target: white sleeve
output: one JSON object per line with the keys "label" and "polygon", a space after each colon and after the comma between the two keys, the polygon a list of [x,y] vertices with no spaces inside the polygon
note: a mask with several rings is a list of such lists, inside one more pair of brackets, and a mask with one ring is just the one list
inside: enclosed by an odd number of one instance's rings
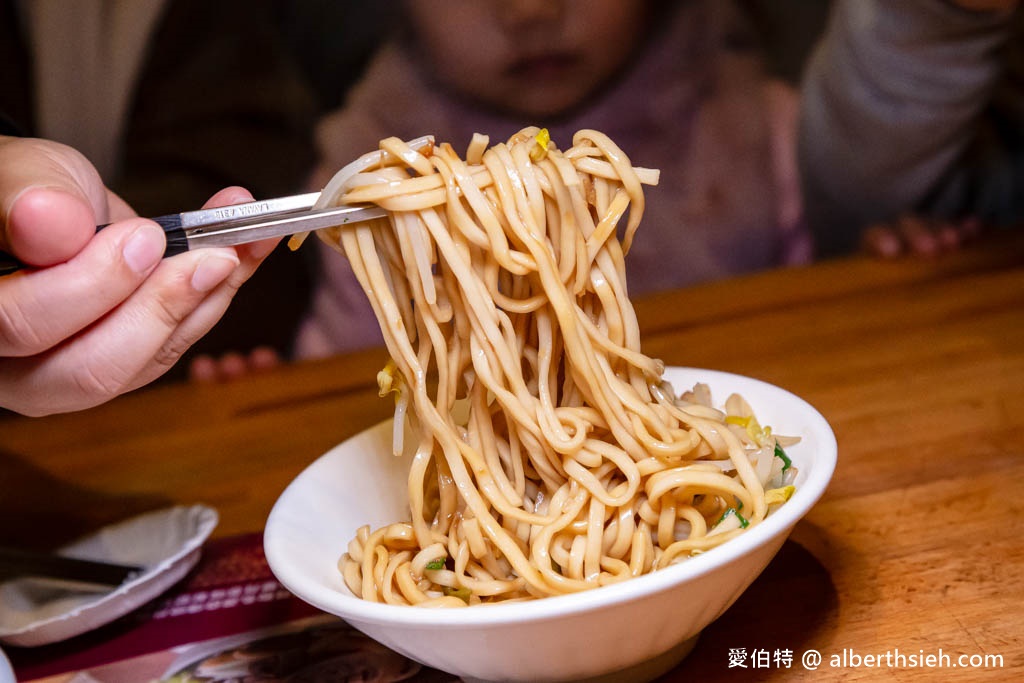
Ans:
{"label": "white sleeve", "polygon": [[803,84],[799,148],[802,182],[808,220],[815,233],[820,254],[828,255],[850,250],[857,245],[860,229],[870,222],[889,219],[917,207],[954,164],[974,137],[977,120],[988,102],[1000,72],[996,51],[1008,35],[1009,13],[969,13],[946,0],[837,0],[826,32],[808,66]]}

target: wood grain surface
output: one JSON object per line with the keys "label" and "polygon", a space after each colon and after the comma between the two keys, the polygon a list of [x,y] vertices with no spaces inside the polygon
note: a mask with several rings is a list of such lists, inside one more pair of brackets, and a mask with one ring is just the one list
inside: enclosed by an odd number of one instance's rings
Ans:
{"label": "wood grain surface", "polygon": [[[1004,234],[997,240],[937,258],[887,261],[859,258],[764,273],[645,298],[637,302],[645,352],[670,364],[718,369],[758,377],[797,393],[818,408],[834,427],[841,454],[833,482],[825,497],[799,525],[767,570],[725,615],[703,633],[696,650],[663,681],[714,680],[739,673],[746,680],[1015,680],[1024,672],[1024,337],[1024,238]],[[377,350],[315,362],[301,363],[223,385],[166,384],[137,392],[90,411],[39,419],[0,417],[0,543],[44,548],[131,513],[179,502],[212,504],[221,514],[218,536],[259,530],[281,490],[307,465],[337,443],[389,415],[390,401],[377,399],[374,376],[386,357]],[[942,668],[912,665],[898,656],[934,654],[941,665],[971,664],[959,655],[999,655],[1003,666]],[[812,673],[800,661],[809,648],[820,651],[825,661]],[[881,666],[853,666],[854,656],[882,656]]]}

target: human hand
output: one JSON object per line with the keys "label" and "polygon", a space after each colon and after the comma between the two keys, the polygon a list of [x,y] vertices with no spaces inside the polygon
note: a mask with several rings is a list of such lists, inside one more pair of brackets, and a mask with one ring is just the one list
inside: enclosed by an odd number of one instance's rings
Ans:
{"label": "human hand", "polygon": [[239,352],[229,352],[218,358],[208,355],[199,355],[192,360],[189,366],[189,377],[191,381],[202,383],[227,382],[255,373],[271,369],[280,365],[281,361],[280,355],[272,348],[265,346],[255,348],[246,355]]}
{"label": "human hand", "polygon": [[862,242],[868,252],[886,258],[893,258],[907,254],[923,256],[933,256],[945,251],[951,251],[977,236],[981,231],[981,222],[973,217],[956,221],[934,220],[911,214],[902,216],[891,223],[871,225],[863,234]]}
{"label": "human hand", "polygon": [[[85,409],[151,382],[170,368],[187,348],[216,324],[237,290],[275,246],[276,240],[229,248],[200,249],[163,260],[165,238],[162,229],[152,221],[137,217],[127,204],[105,188],[96,171],[81,154],[68,147],[44,140],[0,138],[0,248],[33,267],[0,278],[0,406],[30,416]],[[226,188],[209,200],[207,207],[251,201],[251,194],[240,188]],[[96,224],[111,223],[97,234]]]}

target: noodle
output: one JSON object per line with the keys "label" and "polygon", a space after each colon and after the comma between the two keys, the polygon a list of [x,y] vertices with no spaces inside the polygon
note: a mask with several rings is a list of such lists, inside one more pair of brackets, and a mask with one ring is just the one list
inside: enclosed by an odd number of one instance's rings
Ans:
{"label": "noodle", "polygon": [[625,282],[625,258],[644,211],[643,184],[657,184],[659,172],[635,167],[610,138],[593,130],[578,131],[569,150],[558,151],[542,129],[526,128],[501,145],[475,135],[463,160],[450,146],[425,138],[406,143],[394,137],[340,171],[321,194],[320,205],[375,203],[390,211],[387,218],[322,230],[317,235],[346,255],[374,310],[392,360],[378,377],[381,393],[396,395],[394,452],[405,451],[404,425],[414,440],[408,486],[410,519],[375,530],[361,528],[338,564],[347,586],[365,600],[424,606],[453,606],[535,598],[585,590],[643,574],[715,547],[759,522],[791,493],[793,474],[779,439],[758,424],[746,402],[734,395],[723,410],[714,409],[703,384],[678,398],[662,379],[664,364],[641,353],[638,327]]}

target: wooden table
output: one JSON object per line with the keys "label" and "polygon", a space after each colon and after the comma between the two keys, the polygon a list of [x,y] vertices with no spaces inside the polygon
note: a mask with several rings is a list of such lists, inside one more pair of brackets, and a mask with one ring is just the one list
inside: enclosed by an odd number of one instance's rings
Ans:
{"label": "wooden table", "polygon": [[[755,275],[640,300],[645,352],[673,364],[720,369],[755,376],[787,388],[813,403],[833,425],[840,447],[839,464],[827,495],[797,528],[774,562],[727,614],[705,631],[694,653],[664,680],[714,679],[740,671],[755,680],[805,677],[994,680],[1019,679],[1024,665],[1024,497],[1024,238],[1004,235],[1000,240],[937,259],[884,262],[865,258]],[[205,502],[220,510],[219,536],[260,529],[278,494],[308,463],[337,443],[388,415],[389,401],[377,400],[373,376],[385,357],[376,351],[297,365],[226,385],[165,385],[139,392],[86,412],[43,419],[0,419],[1,541],[47,545],[127,514],[174,502]],[[909,666],[893,669],[828,665],[846,650],[849,665],[856,655],[936,655],[938,663],[956,663],[959,655],[1001,655],[1004,668],[952,670]],[[813,647],[826,659],[817,673],[804,672],[800,656]]]}

